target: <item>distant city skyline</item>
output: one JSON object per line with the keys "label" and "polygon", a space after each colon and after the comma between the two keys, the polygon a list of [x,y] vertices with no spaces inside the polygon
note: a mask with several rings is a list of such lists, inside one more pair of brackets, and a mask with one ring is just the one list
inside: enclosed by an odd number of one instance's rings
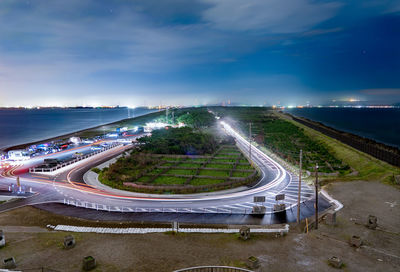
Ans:
{"label": "distant city skyline", "polygon": [[391,105],[400,101],[400,1],[366,1],[257,0],[230,0],[110,1],[100,0],[38,1],[2,0],[0,4],[0,107],[13,106],[121,106],[196,105],[225,103],[255,105],[317,105],[340,101],[363,101],[372,105]]}

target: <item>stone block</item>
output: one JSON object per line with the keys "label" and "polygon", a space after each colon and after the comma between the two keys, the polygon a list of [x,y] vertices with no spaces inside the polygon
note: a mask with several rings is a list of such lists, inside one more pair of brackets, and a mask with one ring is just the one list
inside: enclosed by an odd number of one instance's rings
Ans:
{"label": "stone block", "polygon": [[343,265],[343,263],[340,258],[339,258],[335,256],[331,257],[328,261],[328,262],[332,267],[337,268],[341,268]]}
{"label": "stone block", "polygon": [[12,269],[16,268],[16,263],[14,258],[12,257],[8,258],[3,260],[3,265],[5,269]]}
{"label": "stone block", "polygon": [[246,226],[242,226],[239,231],[240,237],[241,239],[246,240],[250,238],[250,228]]}
{"label": "stone block", "polygon": [[362,244],[362,239],[358,236],[353,235],[350,239],[350,245],[354,247],[359,248]]}
{"label": "stone block", "polygon": [[377,225],[377,217],[372,215],[369,215],[368,219],[367,224],[366,226],[371,229],[376,229]]}
{"label": "stone block", "polygon": [[85,271],[89,271],[95,268],[97,264],[96,263],[96,259],[91,256],[86,256],[83,260],[83,270]]}
{"label": "stone block", "polygon": [[64,248],[66,249],[70,249],[74,247],[75,245],[75,240],[73,236],[72,235],[68,235],[64,237]]}

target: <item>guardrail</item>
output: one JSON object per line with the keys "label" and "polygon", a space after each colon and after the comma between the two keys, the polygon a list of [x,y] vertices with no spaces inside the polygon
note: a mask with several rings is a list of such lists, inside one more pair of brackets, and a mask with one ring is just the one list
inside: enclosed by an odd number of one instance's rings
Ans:
{"label": "guardrail", "polygon": [[173,272],[254,272],[251,270],[249,270],[241,268],[224,266],[199,266],[197,267],[193,267],[176,270]]}
{"label": "guardrail", "polygon": [[57,165],[51,168],[41,168],[35,167],[29,168],[29,172],[31,173],[40,172],[52,172],[59,169],[75,163],[82,160],[98,154],[111,149],[118,146],[123,145],[120,143],[114,143],[106,147],[104,147],[100,150],[81,156],[78,157],[74,159]]}
{"label": "guardrail", "polygon": [[[252,214],[253,208],[242,208],[236,207],[232,208],[226,207],[208,207],[204,208],[200,207],[196,208],[185,208],[187,207],[179,208],[170,207],[168,208],[162,207],[158,208],[148,207],[133,207],[110,205],[103,204],[77,200],[73,199],[63,199],[63,204],[81,208],[91,209],[99,211],[117,212],[146,213],[181,213],[204,214],[239,214],[241,215]],[[286,204],[286,210],[293,209],[298,203],[293,203],[286,201],[280,202]],[[277,212],[273,210],[273,205],[265,205],[266,209],[265,214],[272,214]],[[306,199],[300,202],[302,204],[308,200]]]}

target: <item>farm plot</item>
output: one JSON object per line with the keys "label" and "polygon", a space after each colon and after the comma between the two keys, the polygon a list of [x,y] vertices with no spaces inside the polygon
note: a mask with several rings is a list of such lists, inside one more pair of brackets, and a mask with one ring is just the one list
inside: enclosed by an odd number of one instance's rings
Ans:
{"label": "farm plot", "polygon": [[[107,185],[126,190],[143,192],[158,193],[193,193],[226,189],[249,184],[258,179],[257,172],[249,163],[237,147],[233,145],[227,145],[220,148],[213,154],[209,156],[160,155],[154,154],[147,155],[146,167],[140,168],[132,166],[130,172],[134,169],[135,176],[130,176],[129,178],[121,179],[121,175],[115,171],[108,172],[107,168],[100,176],[100,180]],[[130,171],[124,170],[125,175]],[[129,166],[125,163],[125,167]],[[135,155],[140,157],[140,154]]]}

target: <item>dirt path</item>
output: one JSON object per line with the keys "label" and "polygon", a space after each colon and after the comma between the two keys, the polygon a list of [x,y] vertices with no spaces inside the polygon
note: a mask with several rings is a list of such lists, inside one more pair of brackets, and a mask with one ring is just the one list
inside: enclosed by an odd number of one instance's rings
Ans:
{"label": "dirt path", "polygon": [[[344,207],[338,214],[336,227],[320,224],[320,229],[309,234],[292,232],[284,237],[278,237],[262,235],[253,235],[249,241],[240,241],[237,235],[217,234],[206,235],[202,234],[177,234],[120,235],[81,233],[72,234],[76,237],[77,243],[75,249],[67,250],[62,249],[62,241],[66,233],[42,231],[9,232],[16,226],[32,226],[25,230],[35,230],[34,226],[43,227],[47,224],[89,225],[89,222],[58,216],[32,208],[25,208],[0,214],[0,226],[5,230],[7,246],[0,250],[0,259],[12,256],[16,257],[18,268],[25,269],[44,266],[60,271],[80,271],[82,258],[87,255],[93,255],[97,260],[99,265],[96,271],[171,271],[175,269],[199,265],[222,265],[245,266],[245,259],[252,255],[256,256],[260,259],[261,267],[258,271],[338,271],[327,264],[327,259],[333,256],[339,256],[345,264],[343,271],[400,271],[400,235],[395,233],[400,230],[400,209],[397,203],[400,198],[400,191],[384,184],[372,182],[356,182],[330,184],[329,192],[343,203]],[[371,230],[362,225],[370,213],[377,216],[380,230]],[[358,235],[363,239],[366,246],[356,249],[348,246],[348,239],[353,235]],[[90,222],[93,227],[96,222]]]}

